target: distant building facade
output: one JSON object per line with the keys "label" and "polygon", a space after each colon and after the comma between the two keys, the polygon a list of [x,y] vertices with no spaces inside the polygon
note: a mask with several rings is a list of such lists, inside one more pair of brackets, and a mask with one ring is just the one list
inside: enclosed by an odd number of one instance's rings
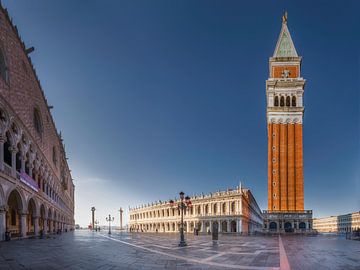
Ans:
{"label": "distant building facade", "polygon": [[281,30],[273,56],[269,60],[269,77],[266,83],[268,139],[268,210],[264,211],[265,225],[264,227],[266,231],[284,232],[292,232],[300,230],[311,230],[312,215],[312,211],[304,211],[304,189],[303,166],[303,134],[302,129],[304,109],[303,100],[305,81],[301,76],[301,58],[297,53],[289,31],[287,25],[287,14],[284,15]]}
{"label": "distant building facade", "polygon": [[360,229],[360,212],[355,212],[351,213],[337,216],[333,216],[320,218],[314,218],[313,221],[313,229],[317,231],[318,232],[324,233],[328,232],[341,233],[345,233],[354,231]]}
{"label": "distant building facade", "polygon": [[17,28],[12,23],[6,10],[0,5],[0,240],[4,240],[6,232],[10,232],[13,236],[26,236],[44,234],[73,229],[74,225],[74,188],[61,136],[57,131],[46,99],[29,56],[34,48],[26,48],[19,36]]}
{"label": "distant building facade", "polygon": [[[218,231],[224,233],[251,233],[262,230],[263,224],[263,219],[261,211],[254,197],[249,189],[238,187],[236,189],[216,192],[206,195],[195,196],[191,197],[192,207],[186,210],[184,214],[184,231],[190,233],[196,229],[202,233],[212,232],[213,225],[217,222]],[[154,203],[139,207],[131,208],[129,212],[130,217],[130,221],[129,225],[130,231],[141,232],[178,232],[180,228],[180,212],[177,208],[173,208],[168,201]]]}

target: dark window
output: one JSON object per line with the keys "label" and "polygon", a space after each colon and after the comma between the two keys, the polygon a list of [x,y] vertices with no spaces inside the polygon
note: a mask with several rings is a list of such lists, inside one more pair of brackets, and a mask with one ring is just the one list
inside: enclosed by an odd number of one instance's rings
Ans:
{"label": "dark window", "polygon": [[4,81],[8,82],[8,69],[6,63],[4,54],[2,49],[0,49],[0,75],[3,79]]}
{"label": "dark window", "polygon": [[235,212],[235,202],[232,202],[231,205],[231,212]]}
{"label": "dark window", "polygon": [[296,107],[296,98],[294,95],[292,98],[292,106],[295,107]]}
{"label": "dark window", "polygon": [[34,111],[34,126],[36,131],[41,135],[43,131],[42,121],[41,120],[41,116],[39,110],[35,108]]}
{"label": "dark window", "polygon": [[53,158],[52,156],[53,160],[54,165],[57,165],[57,153],[55,145],[53,148]]}
{"label": "dark window", "polygon": [[7,138],[7,140],[4,144],[4,161],[7,165],[12,166],[12,155],[9,148],[10,148],[9,138]]}

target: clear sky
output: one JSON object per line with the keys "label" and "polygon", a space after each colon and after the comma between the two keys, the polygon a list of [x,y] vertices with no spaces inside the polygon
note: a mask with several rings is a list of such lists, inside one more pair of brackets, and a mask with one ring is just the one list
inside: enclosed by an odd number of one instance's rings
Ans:
{"label": "clear sky", "polygon": [[299,55],[303,56],[302,76],[308,81],[305,89],[304,150],[305,208],[314,210],[314,217],[360,211],[360,88],[360,21],[358,1],[102,1],[37,1],[3,0],[27,45],[36,47],[31,56],[49,103],[54,106],[53,115],[58,129],[62,131],[76,188],[76,223],[87,225],[90,221],[90,206],[97,207],[97,217],[103,224],[108,213],[119,217],[117,210],[122,205],[127,220],[128,207],[159,200],[173,198],[181,190],[190,195],[210,192],[237,186],[240,181],[252,191],[262,209],[267,209],[267,142],[265,81],[268,76],[268,59],[273,53],[280,30],[283,10],[288,9],[288,26]]}

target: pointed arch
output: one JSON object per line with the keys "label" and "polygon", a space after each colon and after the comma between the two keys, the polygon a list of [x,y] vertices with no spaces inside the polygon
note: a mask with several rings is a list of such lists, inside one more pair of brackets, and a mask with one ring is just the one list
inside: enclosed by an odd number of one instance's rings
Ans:
{"label": "pointed arch", "polygon": [[6,202],[7,201],[6,222],[6,228],[10,231],[15,235],[20,235],[21,231],[21,227],[23,226],[21,218],[21,214],[23,213],[26,208],[24,205],[25,201],[23,194],[17,189],[16,188],[12,190],[8,194]]}

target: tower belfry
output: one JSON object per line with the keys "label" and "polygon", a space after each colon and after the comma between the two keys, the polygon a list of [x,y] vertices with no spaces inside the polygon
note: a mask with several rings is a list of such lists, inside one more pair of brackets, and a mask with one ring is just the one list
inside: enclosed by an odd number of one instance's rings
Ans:
{"label": "tower belfry", "polygon": [[[282,24],[279,36],[274,51],[273,56],[269,58],[269,77],[266,82],[267,118],[268,140],[268,212],[275,221],[270,223],[277,222],[277,230],[284,230],[285,225],[290,226],[294,229],[299,229],[295,221],[298,218],[294,215],[291,224],[281,219],[287,213],[297,213],[304,212],[304,188],[303,165],[303,131],[302,133],[304,110],[303,99],[305,83],[305,79],[301,75],[301,64],[302,58],[298,54],[287,25],[287,12],[282,17]],[[308,224],[306,228],[310,227],[309,219],[305,220]],[[313,214],[309,214],[310,220]]]}
{"label": "tower belfry", "polygon": [[302,134],[302,127],[304,110],[303,99],[305,81],[301,76],[301,59],[298,55],[287,26],[287,14],[284,15],[280,34],[273,55],[269,60],[269,78],[266,82],[267,106],[268,142],[268,211],[285,211],[304,210],[303,179],[303,157]]}

